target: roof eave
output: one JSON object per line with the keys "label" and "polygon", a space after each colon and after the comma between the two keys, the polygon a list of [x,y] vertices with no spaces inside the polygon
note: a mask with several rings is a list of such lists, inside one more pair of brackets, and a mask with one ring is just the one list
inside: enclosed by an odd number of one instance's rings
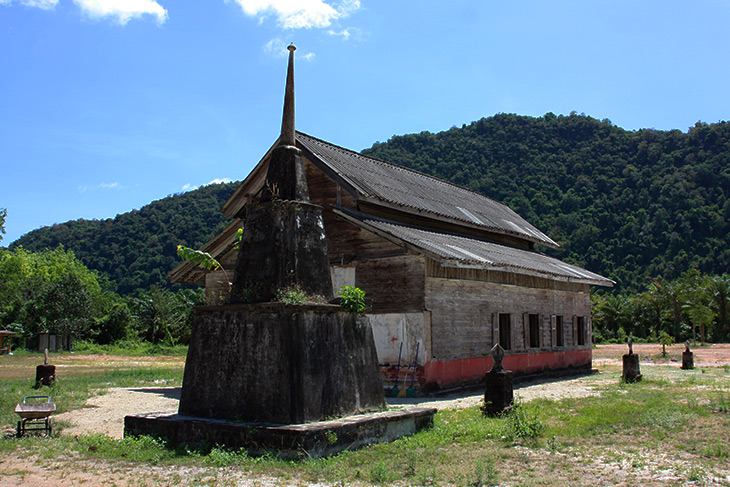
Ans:
{"label": "roof eave", "polygon": [[601,280],[596,279],[574,278],[542,272],[534,271],[520,267],[515,266],[497,265],[493,266],[480,263],[474,263],[450,259],[440,259],[439,262],[443,267],[473,269],[483,269],[487,270],[508,272],[536,277],[547,278],[558,281],[592,285],[606,287],[613,287],[615,282],[609,279]]}
{"label": "roof eave", "polygon": [[612,288],[615,282],[609,279],[595,279],[570,277],[532,270],[517,266],[497,265],[492,265],[461,260],[445,258],[423,247],[416,245],[377,228],[359,219],[350,211],[335,207],[334,213],[355,225],[379,236],[390,242],[426,256],[438,262],[445,267],[480,269],[496,271],[502,271],[565,282],[593,285]]}

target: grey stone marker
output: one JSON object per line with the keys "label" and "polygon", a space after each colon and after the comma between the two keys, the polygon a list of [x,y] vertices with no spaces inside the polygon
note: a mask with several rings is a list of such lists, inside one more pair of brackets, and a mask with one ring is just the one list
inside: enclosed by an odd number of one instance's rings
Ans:
{"label": "grey stone marker", "polygon": [[687,370],[694,369],[694,358],[693,353],[690,349],[689,345],[689,341],[685,341],[685,350],[682,355],[682,364],[681,368]]}
{"label": "grey stone marker", "polygon": [[36,379],[35,388],[37,389],[43,386],[51,386],[55,383],[56,377],[56,366],[54,365],[48,364],[49,358],[47,347],[44,351],[44,364],[36,366]]}
{"label": "grey stone marker", "polygon": [[623,355],[623,370],[622,379],[624,382],[631,383],[640,381],[642,377],[640,370],[640,364],[639,355],[633,353],[633,342],[630,337],[628,340],[629,353]]}
{"label": "grey stone marker", "polygon": [[483,414],[487,416],[493,416],[501,414],[513,406],[513,373],[502,368],[502,360],[504,356],[504,349],[497,343],[492,349],[490,353],[493,357],[494,363],[493,367],[489,372],[485,374],[485,387],[484,404],[482,408]]}

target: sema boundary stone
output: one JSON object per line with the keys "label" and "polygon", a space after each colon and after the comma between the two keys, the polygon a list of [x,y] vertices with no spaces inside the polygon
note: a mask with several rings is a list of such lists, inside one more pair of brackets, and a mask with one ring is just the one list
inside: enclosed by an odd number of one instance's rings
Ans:
{"label": "sema boundary stone", "polygon": [[642,379],[642,375],[640,372],[640,364],[639,355],[631,353],[629,354],[623,354],[623,366],[622,381],[629,383],[638,382]]}
{"label": "sema boundary stone", "polygon": [[514,398],[513,387],[513,372],[503,370],[496,372],[487,372],[484,379],[485,385],[484,404],[482,408],[483,415],[492,416],[498,415],[508,410],[512,407]]}
{"label": "sema boundary stone", "polygon": [[281,425],[247,422],[236,422],[218,419],[207,419],[176,414],[154,413],[125,417],[125,436],[147,435],[164,439],[174,444],[195,444],[222,445],[234,449],[243,448],[252,456],[272,454],[285,459],[319,458],[347,450],[352,450],[371,444],[390,441],[413,434],[432,425],[436,408],[409,407],[402,410],[385,411],[344,417],[339,419],[301,424]]}

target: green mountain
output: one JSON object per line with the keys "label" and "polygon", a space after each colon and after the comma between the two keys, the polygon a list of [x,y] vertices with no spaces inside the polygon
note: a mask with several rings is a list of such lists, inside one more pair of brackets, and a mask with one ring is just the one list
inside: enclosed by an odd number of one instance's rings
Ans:
{"label": "green mountain", "polygon": [[96,220],[76,220],[35,230],[23,236],[11,245],[11,249],[21,246],[27,250],[36,251],[61,245],[70,250],[88,267],[105,275],[115,283],[118,293],[131,294],[138,289],[147,289],[152,285],[168,288],[173,287],[165,275],[181,262],[176,252],[178,243],[193,248],[199,248],[219,232],[228,223],[218,211],[235,189],[238,183],[225,183],[205,186],[193,191],[174,195],[153,202],[137,210],[118,215],[114,219]]}
{"label": "green mountain", "polygon": [[[560,244],[560,250],[546,252],[616,280],[620,291],[640,291],[653,277],[672,279],[693,266],[705,274],[721,274],[730,271],[730,123],[697,124],[688,131],[626,130],[584,115],[530,117],[507,114],[500,114],[436,134],[427,132],[394,137],[384,143],[377,143],[363,153],[446,179],[506,203]],[[234,190],[236,183],[205,186],[197,190],[164,198],[137,210],[106,220],[77,220],[32,231],[11,245],[34,251],[63,244],[90,268],[100,271],[116,283],[121,294],[152,285],[169,286],[165,275],[178,263],[176,244],[199,248],[227,224],[217,210]]]}
{"label": "green mountain", "polygon": [[559,243],[562,250],[549,253],[615,280],[619,290],[642,290],[651,278],[660,276],[670,279],[693,267],[707,274],[721,274],[730,270],[730,124],[724,122],[713,124],[698,123],[687,132],[650,130],[628,131],[584,115],[557,116],[549,113],[540,118],[501,114],[436,134],[426,132],[394,137],[384,143],[377,143],[363,153],[412,168],[467,187],[504,202]]}

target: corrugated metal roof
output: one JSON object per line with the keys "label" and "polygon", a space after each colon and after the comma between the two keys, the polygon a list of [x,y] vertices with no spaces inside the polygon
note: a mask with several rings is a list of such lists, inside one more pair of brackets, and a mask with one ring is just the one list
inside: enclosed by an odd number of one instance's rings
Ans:
{"label": "corrugated metal roof", "polygon": [[423,252],[436,258],[446,265],[452,263],[457,266],[481,267],[487,269],[498,269],[539,274],[548,277],[603,286],[613,286],[614,282],[600,275],[537,252],[519,249],[466,237],[436,232],[386,221],[340,209],[336,211],[352,222],[372,231],[393,237]]}
{"label": "corrugated metal roof", "polygon": [[333,171],[363,196],[384,202],[394,204],[477,226],[504,234],[515,235],[525,239],[552,247],[559,247],[555,242],[521,217],[506,205],[475,192],[416,171],[360,154],[315,138],[297,131],[296,138],[298,143]]}

